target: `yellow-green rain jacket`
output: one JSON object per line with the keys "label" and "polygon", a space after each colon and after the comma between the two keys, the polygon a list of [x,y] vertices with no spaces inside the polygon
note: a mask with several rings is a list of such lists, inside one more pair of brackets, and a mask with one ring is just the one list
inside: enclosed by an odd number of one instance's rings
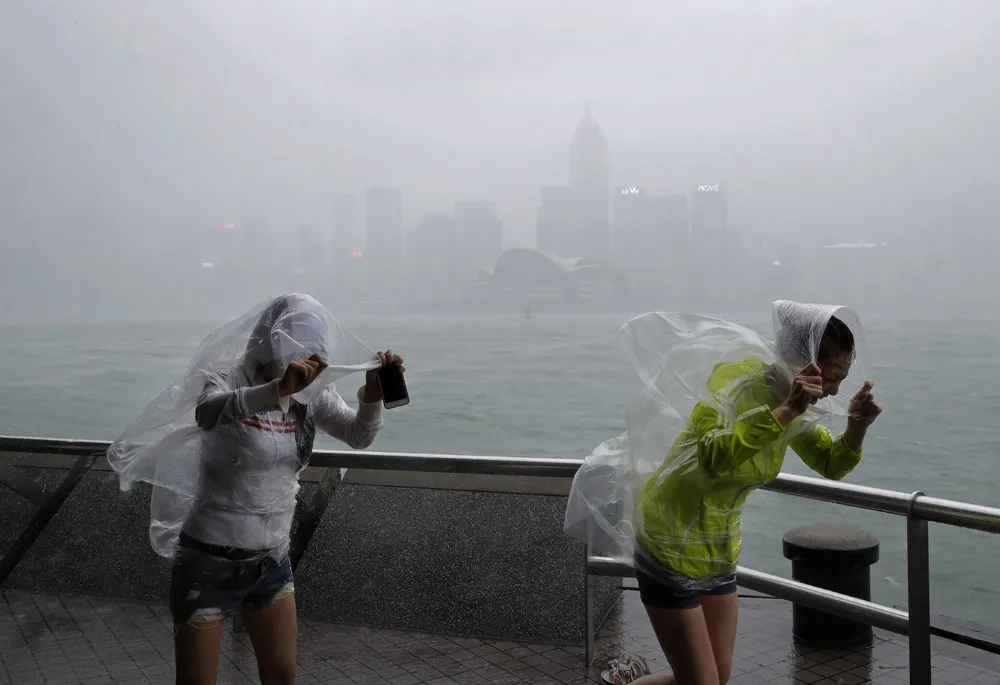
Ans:
{"label": "yellow-green rain jacket", "polygon": [[827,478],[840,479],[853,470],[863,455],[845,445],[843,434],[836,437],[823,425],[802,426],[800,418],[784,428],[771,412],[780,402],[764,377],[769,365],[754,356],[740,363],[718,363],[708,383],[708,390],[729,405],[734,421],[705,403],[697,403],[682,434],[678,437],[662,466],[647,480],[637,502],[635,534],[640,544],[666,567],[696,580],[733,572],[738,562],[742,543],[740,511],[749,492],[774,480],[780,471],[787,448],[791,447],[810,468]]}

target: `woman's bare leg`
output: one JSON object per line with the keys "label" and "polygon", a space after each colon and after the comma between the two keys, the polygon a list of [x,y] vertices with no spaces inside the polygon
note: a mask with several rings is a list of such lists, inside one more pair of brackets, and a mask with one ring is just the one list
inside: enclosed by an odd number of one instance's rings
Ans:
{"label": "woman's bare leg", "polygon": [[216,685],[220,645],[224,621],[220,618],[196,612],[189,621],[176,627],[175,632],[175,647],[176,685]]}
{"label": "woman's bare leg", "polygon": [[733,657],[738,628],[739,601],[736,592],[725,595],[706,595],[701,598],[701,604],[709,634],[717,666],[720,685],[725,685],[731,676],[733,661]]}
{"label": "woman's bare leg", "polygon": [[[673,675],[651,675],[635,680],[635,685],[726,685],[731,675],[734,650],[738,627],[738,596],[734,593],[720,596],[702,596],[700,609],[682,610],[670,610],[647,607],[647,611],[660,643],[674,671]],[[705,648],[707,640],[708,646],[707,654]],[[709,666],[709,656],[713,660]]]}
{"label": "woman's bare leg", "polygon": [[259,608],[244,606],[242,614],[245,628],[254,648],[262,685],[294,685],[296,674],[297,642],[297,623],[295,597],[292,591],[278,593],[270,604]]}
{"label": "woman's bare leg", "polygon": [[646,610],[655,633],[673,671],[672,675],[647,676],[636,681],[635,685],[708,685],[720,685],[719,673],[705,614],[701,607],[690,609],[666,609],[646,606]]}

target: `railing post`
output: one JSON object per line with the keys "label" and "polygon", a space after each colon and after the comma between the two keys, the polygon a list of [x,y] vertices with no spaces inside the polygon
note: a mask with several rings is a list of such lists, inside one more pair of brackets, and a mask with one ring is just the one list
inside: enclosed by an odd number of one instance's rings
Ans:
{"label": "railing post", "polygon": [[584,567],[585,571],[585,606],[586,627],[585,637],[586,641],[585,648],[585,657],[588,670],[593,663],[594,657],[593,653],[595,637],[594,622],[594,602],[592,582],[592,578],[589,567],[589,562],[591,555],[591,546],[589,540],[585,546],[585,553],[586,555]]}
{"label": "railing post", "polygon": [[924,493],[917,491],[910,498],[910,510],[907,517],[907,575],[908,579],[909,655],[910,685],[932,685],[932,666],[930,620],[930,579],[928,521],[915,516],[912,504]]}

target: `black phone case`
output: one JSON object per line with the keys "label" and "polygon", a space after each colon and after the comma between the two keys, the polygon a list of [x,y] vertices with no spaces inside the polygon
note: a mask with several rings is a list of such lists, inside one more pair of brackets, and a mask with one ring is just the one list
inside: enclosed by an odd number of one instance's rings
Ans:
{"label": "black phone case", "polygon": [[[396,366],[386,366],[379,369],[376,374],[383,397],[384,406],[388,409],[400,407],[409,404],[409,399],[408,388],[403,375]],[[393,390],[401,389],[402,393],[397,395],[389,396],[386,393],[386,385],[390,385]],[[391,374],[392,378],[385,378]]]}

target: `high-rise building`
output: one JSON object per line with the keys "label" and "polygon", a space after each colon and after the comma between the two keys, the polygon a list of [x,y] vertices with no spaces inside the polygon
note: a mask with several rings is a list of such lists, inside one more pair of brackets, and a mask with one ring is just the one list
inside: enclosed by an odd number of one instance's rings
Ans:
{"label": "high-rise building", "polygon": [[693,187],[690,203],[692,241],[694,248],[694,292],[703,300],[700,304],[718,311],[743,306],[746,299],[745,283],[749,264],[742,234],[729,225],[726,189],[718,184],[703,184]]}
{"label": "high-rise building", "polygon": [[461,201],[454,204],[454,216],[457,227],[457,239],[459,243],[459,258],[462,262],[459,266],[464,278],[473,279],[482,271],[491,271],[503,248],[502,222],[499,217],[495,203],[488,201]]}
{"label": "high-rise building", "polygon": [[365,194],[365,239],[364,258],[369,276],[373,278],[372,283],[384,284],[388,286],[398,285],[403,271],[404,239],[402,224],[402,203],[400,190],[385,188],[370,188]]}
{"label": "high-rise building", "polygon": [[445,212],[432,212],[424,215],[419,222],[417,228],[410,232],[407,238],[407,260],[412,276],[411,291],[419,296],[451,298],[459,295],[461,254],[458,237],[458,228],[455,220]]}
{"label": "high-rise building", "polygon": [[655,198],[658,206],[658,215],[662,216],[665,222],[665,229],[671,248],[676,249],[681,253],[690,251],[691,230],[690,223],[690,215],[688,199],[683,195],[672,195]]}
{"label": "high-rise building", "polygon": [[643,258],[643,254],[658,249],[650,243],[658,240],[657,230],[649,211],[648,197],[644,188],[636,186],[619,187],[614,194],[613,209],[613,223],[614,233],[613,238],[615,263],[620,268],[630,271],[635,269]]}
{"label": "high-rise building", "polygon": [[693,189],[690,202],[692,235],[695,241],[699,245],[707,241],[711,243],[720,237],[724,238],[728,228],[726,194],[724,188],[717,184],[697,186]]}
{"label": "high-rise building", "polygon": [[617,188],[614,204],[614,240],[616,265],[628,274],[637,288],[661,286],[668,275],[672,283],[676,283],[679,274],[685,271],[689,251],[688,206],[685,196],[655,196],[647,194],[643,188],[635,186]]}
{"label": "high-rise building", "polygon": [[358,218],[358,204],[356,196],[348,193],[338,193],[333,196],[332,209],[332,224],[330,234],[331,260],[334,267],[342,267],[361,250],[357,235]]}
{"label": "high-rise building", "polygon": [[568,235],[566,248],[556,254],[569,257],[594,257],[610,259],[612,250],[612,241],[610,217],[610,173],[609,148],[605,134],[586,106],[584,115],[574,132],[569,151],[569,169],[570,187],[574,195],[575,215],[572,230],[572,240]]}
{"label": "high-rise building", "polygon": [[608,145],[603,132],[587,107],[572,137],[568,157],[569,187],[548,186],[541,188],[541,200],[537,215],[538,250],[560,257],[585,257],[610,259],[612,255],[612,242],[610,212],[610,174]]}
{"label": "high-rise building", "polygon": [[575,246],[573,236],[575,224],[575,205],[573,192],[569,187],[553,186],[546,186],[541,188],[537,220],[537,246],[540,251],[559,256],[575,256]]}

